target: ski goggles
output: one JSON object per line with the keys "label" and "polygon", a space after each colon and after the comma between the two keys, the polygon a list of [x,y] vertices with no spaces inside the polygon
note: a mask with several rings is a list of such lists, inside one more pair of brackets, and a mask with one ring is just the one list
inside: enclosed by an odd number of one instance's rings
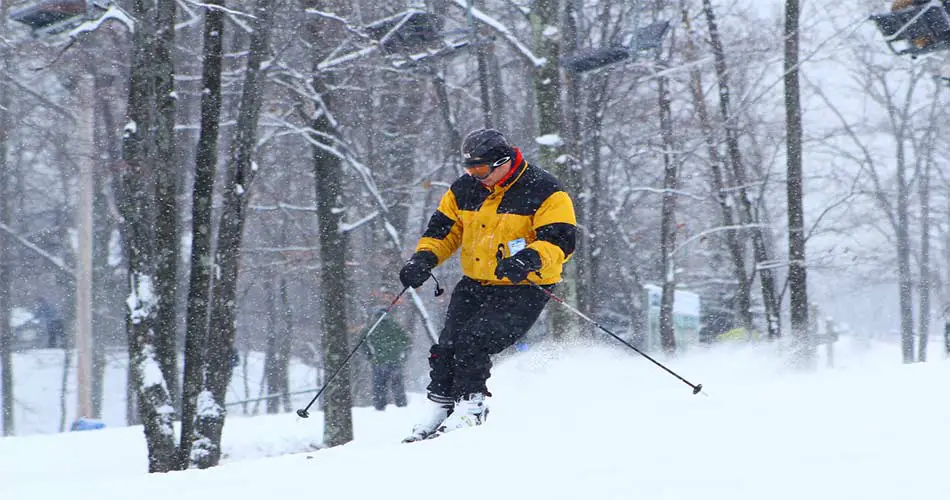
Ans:
{"label": "ski goggles", "polygon": [[479,180],[484,180],[490,175],[493,170],[501,166],[512,159],[510,156],[505,156],[491,163],[483,163],[471,165],[465,165],[464,168],[469,175]]}

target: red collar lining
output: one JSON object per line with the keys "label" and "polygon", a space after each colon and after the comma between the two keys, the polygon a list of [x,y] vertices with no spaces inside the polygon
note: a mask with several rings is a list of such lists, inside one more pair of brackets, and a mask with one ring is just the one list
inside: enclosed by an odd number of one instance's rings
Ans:
{"label": "red collar lining", "polygon": [[512,178],[513,176],[523,168],[523,162],[524,162],[522,154],[519,148],[513,148],[515,154],[514,158],[512,162],[512,167],[506,175],[496,183],[496,186],[501,187],[505,186]]}

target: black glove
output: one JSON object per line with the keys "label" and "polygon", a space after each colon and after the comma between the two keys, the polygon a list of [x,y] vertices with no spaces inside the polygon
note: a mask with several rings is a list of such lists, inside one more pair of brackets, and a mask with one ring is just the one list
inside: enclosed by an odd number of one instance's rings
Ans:
{"label": "black glove", "polygon": [[400,271],[399,276],[402,285],[406,287],[419,288],[431,275],[431,271],[439,261],[433,252],[425,251],[421,251],[415,253],[406,263]]}
{"label": "black glove", "polygon": [[542,267],[540,256],[534,249],[525,249],[510,257],[501,259],[496,266],[495,275],[497,279],[507,278],[513,283],[517,284],[525,280],[530,272],[537,271]]}

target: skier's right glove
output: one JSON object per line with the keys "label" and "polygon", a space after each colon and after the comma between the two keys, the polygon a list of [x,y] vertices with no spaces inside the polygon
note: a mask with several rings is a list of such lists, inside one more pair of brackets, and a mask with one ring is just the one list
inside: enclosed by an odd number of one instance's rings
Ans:
{"label": "skier's right glove", "polygon": [[419,251],[414,254],[401,269],[399,275],[400,280],[403,286],[407,287],[418,288],[431,276],[431,271],[438,262],[436,255],[428,251]]}
{"label": "skier's right glove", "polygon": [[539,270],[542,266],[540,255],[534,249],[528,248],[510,257],[498,261],[495,273],[496,278],[500,279],[507,278],[514,284],[518,284],[525,280],[531,272]]}

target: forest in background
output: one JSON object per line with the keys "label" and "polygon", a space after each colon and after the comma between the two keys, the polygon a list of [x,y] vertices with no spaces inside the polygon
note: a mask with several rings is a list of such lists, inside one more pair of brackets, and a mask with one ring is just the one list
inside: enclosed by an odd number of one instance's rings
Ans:
{"label": "forest in background", "polygon": [[[503,130],[529,160],[559,175],[576,202],[580,238],[561,294],[610,329],[636,336],[644,325],[643,288],[650,283],[664,288],[660,322],[666,352],[678,349],[672,334],[673,291],[679,287],[700,293],[706,324],[742,328],[763,338],[796,340],[802,360],[809,359],[806,271],[850,291],[863,285],[894,285],[904,362],[925,361],[929,331],[949,301],[950,235],[947,166],[950,144],[938,128],[950,118],[940,56],[915,60],[890,55],[867,16],[891,6],[874,0],[842,5],[743,1],[448,0],[420,2],[241,0],[134,0],[111,3],[83,2],[83,14],[38,35],[15,17],[37,1],[0,6],[0,391],[5,409],[13,402],[9,311],[47,300],[59,311],[72,339],[76,324],[88,323],[92,342],[90,370],[100,373],[105,349],[127,349],[131,358],[129,423],[144,422],[153,471],[216,464],[232,349],[266,351],[269,395],[285,391],[290,356],[331,371],[346,355],[364,324],[400,292],[397,275],[442,193],[457,175],[460,136],[487,125]],[[328,445],[342,444],[353,437],[349,408],[366,393],[366,367],[357,361],[325,397]],[[447,296],[435,298],[428,283],[393,311],[416,335],[412,365],[422,366],[429,342],[436,337]],[[550,307],[540,333],[559,339],[591,334],[570,313]],[[435,273],[449,287],[461,276],[455,260]],[[83,272],[90,280],[88,308],[75,308],[82,292]],[[92,414],[101,395],[101,377],[92,376]],[[4,417],[4,434],[15,433],[15,421]],[[286,411],[275,398],[267,410]],[[177,437],[171,422],[186,423]]]}

